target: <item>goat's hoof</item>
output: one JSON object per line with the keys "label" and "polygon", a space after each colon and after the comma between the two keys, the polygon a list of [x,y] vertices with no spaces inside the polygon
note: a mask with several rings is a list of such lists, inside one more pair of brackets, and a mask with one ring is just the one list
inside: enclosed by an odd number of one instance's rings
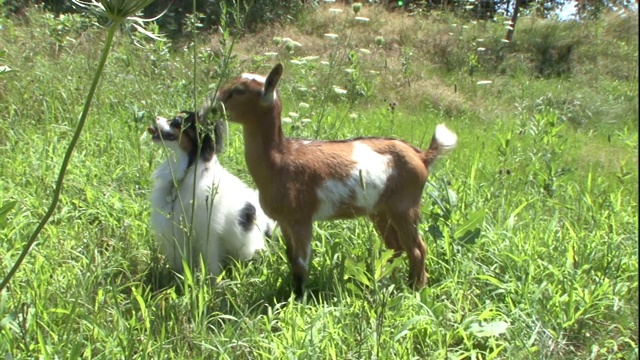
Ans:
{"label": "goat's hoof", "polygon": [[410,283],[411,283],[414,290],[418,291],[424,288],[428,283],[428,277],[426,273],[424,273],[419,276],[410,278]]}

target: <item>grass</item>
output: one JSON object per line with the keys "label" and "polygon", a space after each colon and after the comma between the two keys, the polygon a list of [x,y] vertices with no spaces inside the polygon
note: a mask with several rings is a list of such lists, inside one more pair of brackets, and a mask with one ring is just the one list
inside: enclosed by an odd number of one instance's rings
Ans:
{"label": "grass", "polygon": [[[237,40],[230,73],[245,71],[264,73],[278,60],[286,64],[281,89],[289,136],[333,139],[365,135],[397,136],[425,148],[437,123],[445,121],[460,136],[459,147],[437,166],[424,193],[422,233],[428,245],[429,287],[417,293],[406,287],[406,258],[391,262],[369,222],[362,220],[316,224],[308,301],[300,305],[289,301],[289,272],[282,243],[271,241],[268,252],[249,262],[234,264],[212,284],[198,276],[172,277],[152,238],[148,227],[150,175],[163,156],[143,133],[155,115],[169,115],[197,105],[220,77],[222,54],[219,33],[197,39],[195,75],[191,42],[152,42],[136,35],[117,35],[82,138],[71,161],[59,207],[9,287],[0,296],[0,353],[13,358],[403,358],[499,358],[528,359],[593,358],[638,358],[638,155],[637,19],[610,16],[586,24],[578,37],[573,23],[552,24],[526,17],[519,20],[514,42],[509,48],[499,42],[505,31],[500,23],[471,23],[442,14],[407,17],[365,5],[358,15],[372,19],[367,23],[355,22],[350,7],[332,4],[344,12],[329,12],[327,5],[306,13],[300,23],[270,27]],[[60,20],[31,8],[28,18],[1,19],[0,63],[17,71],[0,75],[1,204],[17,201],[0,228],[0,270],[6,274],[51,199],[55,177],[78,118],[106,34],[82,17]],[[574,41],[573,56],[556,71],[540,74],[535,40],[546,30],[548,51]],[[232,172],[251,184],[244,163],[240,129],[232,125],[222,163]],[[273,42],[273,37],[290,38],[302,47]],[[324,36],[326,32],[338,34],[338,42]]]}

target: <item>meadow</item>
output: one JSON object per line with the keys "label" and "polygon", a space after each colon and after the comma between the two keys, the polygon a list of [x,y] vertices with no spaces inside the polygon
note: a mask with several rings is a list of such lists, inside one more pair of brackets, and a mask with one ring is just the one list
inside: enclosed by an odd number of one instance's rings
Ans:
{"label": "meadow", "polygon": [[[638,359],[638,15],[614,13],[584,22],[558,22],[522,15],[512,43],[504,43],[504,19],[483,22],[436,12],[411,16],[366,5],[357,13],[348,5],[322,4],[286,24],[268,26],[236,38],[226,29],[158,41],[128,27],[117,34],[84,129],[70,163],[59,207],[8,287],[0,295],[0,353],[7,359],[56,358],[131,359]],[[423,221],[419,228],[428,248],[429,285],[417,293],[407,285],[407,257],[392,260],[368,220],[339,221],[315,224],[313,258],[305,302],[293,302],[285,248],[276,237],[254,261],[233,264],[213,282],[196,274],[174,277],[161,255],[149,229],[151,175],[165,154],[149,140],[146,130],[156,116],[172,116],[181,110],[197,108],[210,91],[241,72],[266,73],[279,61],[286,69],[280,85],[286,136],[329,139],[363,136],[395,136],[425,149],[437,124],[443,122],[459,136],[458,148],[436,164],[423,196]],[[90,14],[56,16],[32,7],[22,17],[0,17],[0,170],[0,278],[8,272],[49,204],[62,158],[77,124],[105,37],[105,31]],[[221,163],[251,185],[244,162],[241,129],[231,123]],[[158,27],[147,23],[146,30],[159,35]]]}

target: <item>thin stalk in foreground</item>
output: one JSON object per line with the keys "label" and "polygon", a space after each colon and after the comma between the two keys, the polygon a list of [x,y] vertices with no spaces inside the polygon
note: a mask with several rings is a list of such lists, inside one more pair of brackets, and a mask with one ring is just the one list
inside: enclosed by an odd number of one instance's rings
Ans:
{"label": "thin stalk in foreground", "polygon": [[7,274],[0,285],[0,294],[15,274],[30,251],[38,236],[53,214],[58,204],[62,190],[64,178],[72,155],[84,127],[92,101],[96,89],[109,53],[116,32],[121,22],[116,21],[111,23],[108,32],[107,37],[96,72],[84,105],[83,111],[73,136],[65,154],[57,179],[52,201],[47,211],[32,234],[12,268]]}

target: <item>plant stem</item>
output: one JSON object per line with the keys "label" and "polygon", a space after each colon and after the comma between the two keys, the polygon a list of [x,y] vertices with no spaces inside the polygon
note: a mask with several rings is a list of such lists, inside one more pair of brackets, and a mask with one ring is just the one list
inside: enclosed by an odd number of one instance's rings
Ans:
{"label": "plant stem", "polygon": [[0,285],[0,294],[15,274],[30,251],[38,236],[53,214],[58,204],[62,190],[64,178],[72,155],[84,127],[91,104],[112,44],[116,32],[121,22],[112,22],[109,28],[106,40],[96,72],[84,105],[83,111],[73,136],[65,154],[57,179],[52,201],[47,211],[32,234],[12,268],[7,274]]}

